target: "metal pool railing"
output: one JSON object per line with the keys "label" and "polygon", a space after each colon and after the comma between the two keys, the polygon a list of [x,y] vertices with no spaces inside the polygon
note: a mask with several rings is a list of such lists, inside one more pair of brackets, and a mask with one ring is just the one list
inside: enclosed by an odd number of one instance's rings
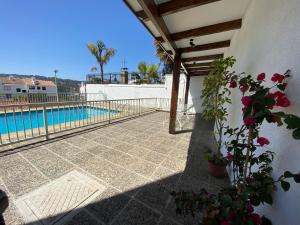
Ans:
{"label": "metal pool railing", "polygon": [[126,118],[140,115],[157,110],[158,108],[158,98],[141,98],[139,99],[105,100],[101,101],[78,101],[68,102],[36,103],[26,104],[0,105],[0,146],[1,146],[24,141],[40,137],[44,137],[48,140],[52,134],[100,123],[109,123]]}

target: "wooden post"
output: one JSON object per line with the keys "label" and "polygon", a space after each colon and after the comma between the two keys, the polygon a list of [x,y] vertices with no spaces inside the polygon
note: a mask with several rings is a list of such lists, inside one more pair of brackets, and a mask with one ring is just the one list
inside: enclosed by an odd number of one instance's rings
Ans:
{"label": "wooden post", "polygon": [[185,97],[184,101],[185,107],[188,103],[188,99],[190,84],[190,76],[188,75],[186,75],[186,82],[185,93]]}
{"label": "wooden post", "polygon": [[171,134],[175,134],[176,128],[176,117],[177,111],[178,93],[179,87],[180,73],[181,63],[180,54],[176,53],[174,58],[173,73],[172,87],[171,100],[170,112],[169,127],[169,133]]}

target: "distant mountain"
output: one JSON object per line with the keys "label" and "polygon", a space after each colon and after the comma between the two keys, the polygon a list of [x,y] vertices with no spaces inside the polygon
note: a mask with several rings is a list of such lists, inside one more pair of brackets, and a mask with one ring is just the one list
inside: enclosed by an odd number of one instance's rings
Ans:
{"label": "distant mountain", "polygon": [[[79,92],[80,84],[81,86],[81,81],[76,80],[68,79],[57,78],[58,93],[59,92]],[[36,79],[43,80],[49,80],[54,82],[54,77],[49,77],[38,75],[29,75],[11,74],[0,74],[0,77],[7,77],[12,76],[18,78],[30,78],[34,76]]]}

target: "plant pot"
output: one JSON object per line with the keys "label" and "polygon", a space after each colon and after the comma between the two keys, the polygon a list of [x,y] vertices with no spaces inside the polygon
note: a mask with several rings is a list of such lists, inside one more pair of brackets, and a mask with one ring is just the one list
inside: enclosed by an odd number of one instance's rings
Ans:
{"label": "plant pot", "polygon": [[226,176],[227,176],[226,165],[219,165],[214,163],[210,161],[208,161],[208,170],[209,174],[215,177],[222,178]]}

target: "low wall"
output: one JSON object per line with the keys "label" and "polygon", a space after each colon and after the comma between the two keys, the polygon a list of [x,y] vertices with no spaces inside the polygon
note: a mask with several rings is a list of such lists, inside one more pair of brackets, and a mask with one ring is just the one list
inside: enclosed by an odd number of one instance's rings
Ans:
{"label": "low wall", "polygon": [[[82,86],[80,89],[81,93],[87,93],[87,100],[95,100],[118,99],[126,99],[149,98],[171,99],[172,79],[172,75],[165,75],[165,84],[151,84],[135,85],[113,84],[86,84],[86,87]],[[189,108],[189,112],[194,113],[199,113],[203,111],[201,106],[202,102],[200,97],[203,85],[203,77],[192,77],[190,82],[189,99],[188,104]],[[180,99],[178,108],[183,108],[183,102],[185,91],[186,78],[185,75],[181,75],[180,79],[179,92],[179,99]],[[167,110],[169,109],[169,101],[164,101],[165,106],[164,109]]]}

